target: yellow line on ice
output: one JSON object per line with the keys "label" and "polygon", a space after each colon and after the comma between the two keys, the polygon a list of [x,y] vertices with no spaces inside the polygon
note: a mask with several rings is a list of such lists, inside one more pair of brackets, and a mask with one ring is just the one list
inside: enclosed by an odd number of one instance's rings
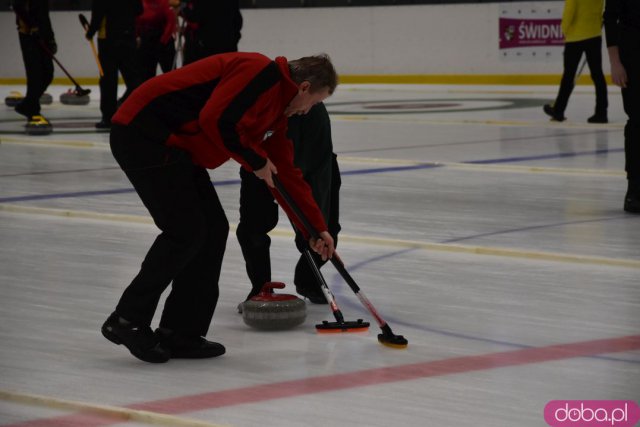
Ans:
{"label": "yellow line on ice", "polygon": [[[538,173],[559,174],[578,175],[617,176],[626,176],[623,170],[590,169],[568,168],[557,168],[530,166],[492,165],[472,164],[453,162],[430,162],[435,166],[444,166],[465,169],[484,171],[495,171],[525,173]],[[0,139],[0,143],[29,144],[70,147],[75,148],[86,148],[109,149],[109,145],[105,143],[76,140],[57,140],[10,138],[4,137]],[[347,163],[384,164],[397,165],[416,165],[427,164],[424,162],[418,162],[409,160],[340,156],[339,158],[340,162]]]}
{"label": "yellow line on ice", "polygon": [[0,143],[18,144],[48,146],[58,146],[74,148],[93,148],[108,149],[109,147],[107,143],[78,140],[58,140],[42,139],[26,138],[4,137],[0,137]]}
{"label": "yellow line on ice", "polygon": [[[640,269],[640,260],[617,258],[612,258],[583,255],[513,249],[506,248],[460,245],[422,242],[414,240],[396,239],[381,237],[370,237],[350,235],[342,233],[340,237],[341,241],[346,242],[390,247],[411,248],[447,252],[497,256],[570,263],[636,268]],[[102,213],[86,211],[77,211],[49,208],[44,208],[7,204],[0,204],[0,211],[16,213],[34,214],[73,218],[113,221],[118,222],[146,224],[154,224],[148,216]],[[290,229],[277,227],[269,235],[280,237],[293,238],[295,233]],[[235,231],[235,225],[231,225],[231,230]]]}
{"label": "yellow line on ice", "polygon": [[601,169],[569,168],[559,168],[532,166],[499,165],[487,164],[475,164],[455,162],[418,162],[410,160],[343,156],[339,156],[340,163],[363,164],[416,166],[423,165],[430,165],[472,170],[486,171],[525,173],[553,174],[570,175],[589,175],[602,176],[623,177],[627,175],[623,170]]}
{"label": "yellow line on ice", "polygon": [[83,412],[88,412],[107,417],[119,419],[125,421],[134,421],[152,425],[157,425],[177,427],[222,427],[222,425],[192,419],[184,418],[153,412],[133,409],[68,400],[47,396],[6,391],[0,390],[0,399],[25,404],[55,409],[67,410]]}
{"label": "yellow line on ice", "polygon": [[[600,129],[621,130],[624,128],[624,123],[593,124],[573,122],[554,122],[547,120],[532,121],[520,120],[461,119],[424,119],[416,117],[393,117],[377,115],[347,115],[329,112],[333,121],[356,122],[409,123],[435,125],[474,125],[497,126],[526,127],[568,129],[587,129],[596,130]],[[457,112],[453,109],[452,114]]]}

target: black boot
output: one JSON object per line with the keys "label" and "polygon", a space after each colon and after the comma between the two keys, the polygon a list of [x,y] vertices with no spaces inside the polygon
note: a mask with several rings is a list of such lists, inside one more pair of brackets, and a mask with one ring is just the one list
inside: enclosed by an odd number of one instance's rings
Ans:
{"label": "black boot", "polygon": [[625,196],[624,205],[624,210],[631,213],[640,213],[640,182],[633,180],[628,180],[628,188],[627,192]]}
{"label": "black boot", "polygon": [[186,335],[163,328],[159,328],[155,331],[155,335],[160,342],[162,346],[170,352],[171,358],[181,358],[192,359],[211,358],[223,355],[226,351],[225,347],[219,343],[206,340],[204,337]]}
{"label": "black boot", "polygon": [[[300,257],[295,269],[294,282],[297,293],[307,299],[314,304],[328,304],[327,300],[305,256],[304,255]],[[321,259],[317,256],[312,255],[316,260],[320,260],[316,264],[319,268],[322,263]]]}
{"label": "black boot", "polygon": [[545,104],[543,107],[543,111],[549,116],[551,117],[552,121],[556,121],[561,122],[566,120],[566,117],[562,114],[557,113],[554,108],[553,105],[549,104]]}
{"label": "black boot", "polygon": [[608,123],[608,118],[606,113],[597,113],[587,119],[588,123],[599,123],[601,124]]}
{"label": "black boot", "polygon": [[159,340],[154,334],[149,326],[140,326],[127,321],[114,312],[109,317],[102,326],[102,333],[105,338],[118,345],[122,344],[137,358],[146,362],[153,363],[162,363],[166,362],[170,359],[170,355],[169,351],[161,346]]}

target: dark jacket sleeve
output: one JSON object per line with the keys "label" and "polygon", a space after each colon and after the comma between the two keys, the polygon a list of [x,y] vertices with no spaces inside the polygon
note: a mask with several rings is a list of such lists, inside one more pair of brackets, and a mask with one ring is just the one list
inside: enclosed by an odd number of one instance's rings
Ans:
{"label": "dark jacket sleeve", "polygon": [[306,115],[294,116],[289,119],[289,130],[288,135],[294,145],[294,164],[301,169],[305,180],[311,187],[314,198],[322,212],[324,219],[328,223],[331,208],[332,168],[333,147],[331,135],[330,120],[325,106],[321,103],[313,107]]}
{"label": "dark jacket sleeve", "polygon": [[606,43],[607,47],[612,46],[618,46],[619,42],[620,32],[619,25],[621,9],[621,0],[606,0],[605,8],[603,18],[604,28],[605,26]]}

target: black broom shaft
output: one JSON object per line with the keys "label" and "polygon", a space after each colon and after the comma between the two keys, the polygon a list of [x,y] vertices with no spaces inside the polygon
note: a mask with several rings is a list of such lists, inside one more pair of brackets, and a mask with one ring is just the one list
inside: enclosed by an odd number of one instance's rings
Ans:
{"label": "black broom shaft", "polygon": [[45,46],[44,42],[40,39],[40,45],[43,50],[51,57],[67,76],[77,88],[82,90],[81,86],[78,83],[69,73],[52,52]]}
{"label": "black broom shaft", "polygon": [[[315,276],[321,287],[325,287],[329,289],[327,284],[309,250],[310,249],[305,249],[304,254]],[[330,307],[337,322],[340,323],[344,323],[344,319],[343,315],[341,311],[338,307],[334,297],[330,302]]]}

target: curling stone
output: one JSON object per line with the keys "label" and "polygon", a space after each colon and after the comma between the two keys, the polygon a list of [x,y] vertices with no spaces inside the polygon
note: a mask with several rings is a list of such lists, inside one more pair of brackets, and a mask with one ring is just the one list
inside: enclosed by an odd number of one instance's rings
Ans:
{"label": "curling stone", "polygon": [[285,284],[280,282],[267,282],[263,287],[260,293],[242,304],[242,314],[244,322],[249,326],[257,329],[266,330],[281,330],[290,329],[303,323],[306,318],[306,303],[295,295],[287,294],[278,294],[273,292],[273,289],[281,289],[285,287]]}
{"label": "curling stone", "polygon": [[[16,91],[11,91],[9,96],[5,97],[5,104],[10,107],[14,107],[23,100],[24,96],[20,92]],[[45,105],[50,105],[53,101],[52,95],[48,93],[44,93],[40,98],[40,104]]]}
{"label": "curling stone", "polygon": [[75,90],[69,89],[68,91],[60,95],[60,103],[67,105],[85,105],[89,104],[90,100],[89,95],[79,95]]}
{"label": "curling stone", "polygon": [[21,102],[24,97],[23,96],[20,92],[16,91],[11,91],[9,95],[5,98],[5,104],[10,107],[15,107],[17,104]]}
{"label": "curling stone", "polygon": [[30,135],[47,135],[52,133],[52,126],[49,121],[42,116],[33,116],[28,122],[25,126],[26,133]]}
{"label": "curling stone", "polygon": [[52,95],[48,93],[44,93],[40,98],[40,104],[43,105],[48,105],[52,104],[53,100],[53,99]]}

